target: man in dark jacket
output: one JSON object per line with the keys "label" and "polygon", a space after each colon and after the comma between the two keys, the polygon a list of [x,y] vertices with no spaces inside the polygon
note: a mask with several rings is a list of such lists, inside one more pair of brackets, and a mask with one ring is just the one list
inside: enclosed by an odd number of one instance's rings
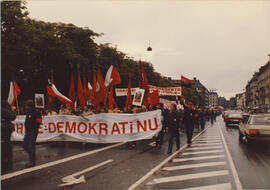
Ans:
{"label": "man in dark jacket", "polygon": [[11,107],[6,100],[2,100],[1,111],[1,164],[1,169],[3,170],[7,170],[12,168],[12,145],[10,139],[11,135],[14,130],[14,126],[12,123],[12,121],[16,119],[16,113]]}
{"label": "man in dark jacket", "polygon": [[41,123],[42,123],[42,119],[40,113],[35,110],[34,103],[32,100],[28,100],[26,103],[25,107],[26,111],[26,115],[25,126],[26,132],[24,137],[23,146],[25,150],[28,154],[30,159],[30,162],[29,162],[24,166],[29,167],[35,166],[35,157],[36,147],[35,149],[36,143],[36,139],[38,134],[38,130]]}
{"label": "man in dark jacket", "polygon": [[205,109],[203,109],[199,112],[199,116],[201,129],[202,130],[206,129],[205,128],[207,114]]}
{"label": "man in dark jacket", "polygon": [[168,150],[167,154],[169,154],[172,152],[173,144],[173,140],[175,136],[177,151],[180,147],[180,142],[179,129],[180,131],[179,124],[180,120],[179,119],[179,115],[177,111],[177,108],[175,104],[174,103],[171,107],[171,110],[169,114],[168,115],[168,127],[169,143]]}
{"label": "man in dark jacket", "polygon": [[194,122],[195,112],[193,108],[192,103],[187,104],[187,105],[184,103],[182,103],[184,107],[184,124],[186,131],[187,138],[187,142],[188,146],[190,146],[192,141],[192,139],[194,128]]}
{"label": "man in dark jacket", "polygon": [[168,112],[165,108],[164,110],[164,106],[161,102],[158,106],[158,109],[161,109],[161,113],[163,118],[162,123],[162,129],[159,133],[156,139],[156,146],[157,146],[161,147],[163,143],[164,136],[164,132],[166,129],[166,127],[168,124],[167,125],[168,121],[168,117],[167,119]]}

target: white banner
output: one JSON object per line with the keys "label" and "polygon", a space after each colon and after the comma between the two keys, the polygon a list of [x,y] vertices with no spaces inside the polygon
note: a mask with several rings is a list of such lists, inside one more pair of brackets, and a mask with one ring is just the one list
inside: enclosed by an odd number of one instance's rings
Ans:
{"label": "white banner", "polygon": [[[159,96],[180,96],[182,95],[182,91],[181,87],[158,87],[150,85],[149,84],[150,89],[149,89],[151,93],[154,91],[158,90],[159,94]],[[115,88],[116,97],[117,96],[126,96],[127,94],[128,89],[126,88]],[[131,92],[133,96],[134,95],[136,91],[136,89],[139,89],[137,88],[131,88]]]}
{"label": "white banner", "polygon": [[[111,143],[135,141],[145,139],[150,139],[162,129],[161,120],[161,113],[160,109],[155,111],[133,114],[117,114],[103,113],[91,116],[85,117],[65,115],[45,116],[42,121],[42,124],[39,129],[39,134],[37,138],[37,142],[56,141],[77,141],[81,142],[104,143]],[[15,126],[15,130],[12,135],[12,141],[22,141],[25,133],[24,123],[25,121],[25,116],[18,116],[14,122]]]}

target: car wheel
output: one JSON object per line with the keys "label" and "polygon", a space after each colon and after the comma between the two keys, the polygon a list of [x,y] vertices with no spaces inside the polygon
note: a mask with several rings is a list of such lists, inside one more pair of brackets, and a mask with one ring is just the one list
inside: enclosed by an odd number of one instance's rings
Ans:
{"label": "car wheel", "polygon": [[251,138],[250,140],[248,137],[246,133],[243,138],[245,143],[248,144],[252,143],[251,142]]}
{"label": "car wheel", "polygon": [[239,129],[239,141],[241,141],[242,143],[243,139],[243,135]]}

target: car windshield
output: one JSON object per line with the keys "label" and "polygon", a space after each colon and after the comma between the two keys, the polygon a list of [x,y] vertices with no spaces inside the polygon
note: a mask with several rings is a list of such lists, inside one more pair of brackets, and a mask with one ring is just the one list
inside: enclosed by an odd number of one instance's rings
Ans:
{"label": "car windshield", "polygon": [[259,125],[270,125],[270,117],[269,115],[267,116],[253,116],[250,121],[250,124]]}

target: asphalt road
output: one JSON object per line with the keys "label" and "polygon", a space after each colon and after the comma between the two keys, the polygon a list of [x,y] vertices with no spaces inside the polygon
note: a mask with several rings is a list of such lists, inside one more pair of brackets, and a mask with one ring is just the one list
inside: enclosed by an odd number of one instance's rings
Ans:
{"label": "asphalt road", "polygon": [[[30,171],[24,170],[24,165],[27,161],[27,156],[19,146],[14,146],[13,169],[1,175],[1,189],[37,189],[41,190],[54,189],[127,189],[147,174],[168,157],[166,153],[167,149],[167,137],[164,146],[160,148],[155,147],[153,141],[139,141],[135,147],[131,144],[111,145],[101,145],[74,143],[54,143],[38,145],[37,152],[37,166]],[[269,145],[258,144],[248,147],[238,141],[238,128],[226,128],[220,116],[214,125],[206,124],[209,128],[197,138],[190,148],[185,149],[174,157],[174,161],[166,163],[164,167],[156,171],[150,177],[138,184],[137,189],[179,189],[215,185],[215,187],[230,187],[234,189],[240,185],[245,189],[270,189],[270,152]],[[78,179],[82,174],[85,178],[85,183],[64,187],[57,186],[63,184],[62,178],[81,171],[83,173],[74,177]],[[183,147],[186,141],[185,134],[181,134],[181,146]],[[156,183],[155,180],[165,178],[165,182],[160,183]],[[183,159],[194,159],[196,160],[176,161]],[[175,179],[169,177],[182,176]],[[104,166],[97,165],[106,162]],[[211,152],[201,153],[205,151],[213,151]],[[235,179],[239,176],[239,182]],[[229,161],[232,156],[232,163]],[[98,168],[91,168],[96,165]],[[18,176],[16,172],[21,172]],[[75,159],[71,156],[77,156]],[[84,172],[86,169],[91,170]]]}

